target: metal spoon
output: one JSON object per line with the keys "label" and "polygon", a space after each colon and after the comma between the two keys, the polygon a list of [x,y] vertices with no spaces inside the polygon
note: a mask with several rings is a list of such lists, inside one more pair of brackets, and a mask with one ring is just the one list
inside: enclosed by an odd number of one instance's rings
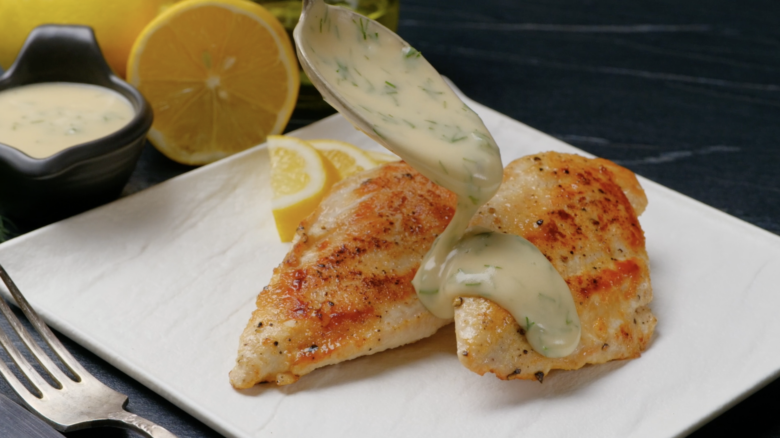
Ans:
{"label": "metal spoon", "polygon": [[399,156],[426,177],[467,199],[488,198],[499,188],[503,169],[498,148],[478,115],[468,108],[420,53],[393,32],[380,24],[346,8],[326,5],[323,0],[303,0],[302,14],[293,34],[299,59],[304,71],[326,100],[358,129]]}
{"label": "metal spoon", "polygon": [[[348,9],[341,7],[328,5],[322,0],[303,0],[302,12],[298,23],[293,32],[298,59],[304,71],[315,87],[322,95],[324,100],[332,106],[348,120],[354,126],[382,145],[397,153],[396,149],[389,144],[382,138],[374,133],[370,122],[362,117],[354,108],[317,69],[312,61],[313,54],[310,48],[305,42],[303,34],[305,26],[311,25],[309,18],[315,11],[327,8],[327,13],[333,21],[347,23],[359,19],[366,20],[364,16]],[[392,31],[379,23],[372,20],[372,30],[374,26],[383,39],[388,38],[396,39],[406,46],[411,46]]]}

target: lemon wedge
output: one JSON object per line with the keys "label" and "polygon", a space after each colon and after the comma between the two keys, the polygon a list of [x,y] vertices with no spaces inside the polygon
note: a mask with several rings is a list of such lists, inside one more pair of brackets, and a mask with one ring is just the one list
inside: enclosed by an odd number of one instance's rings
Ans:
{"label": "lemon wedge", "polygon": [[303,219],[313,211],[330,188],[339,178],[338,173],[335,168],[326,161],[314,147],[302,140],[287,136],[269,135],[268,140],[268,146],[271,162],[271,185],[274,196],[272,202],[273,214],[279,235],[283,242],[288,242],[292,240],[298,226]]}
{"label": "lemon wedge", "polygon": [[289,120],[295,104],[299,87],[299,73],[297,61],[288,36],[279,21],[263,7],[245,0],[187,0],[171,6],[146,26],[133,45],[128,61],[128,81],[140,90],[153,107],[155,120],[148,136],[157,149],[173,160],[190,165],[205,164],[264,142],[268,135],[281,133]]}
{"label": "lemon wedge", "polygon": [[353,174],[375,167],[379,164],[374,160],[363,150],[349,143],[336,140],[322,139],[316,140],[308,140],[308,142],[324,156],[336,169],[339,175],[339,179],[343,179]]}
{"label": "lemon wedge", "polygon": [[390,153],[379,152],[373,151],[366,151],[366,154],[371,158],[378,164],[383,164],[389,162],[400,161],[401,159],[397,155]]}

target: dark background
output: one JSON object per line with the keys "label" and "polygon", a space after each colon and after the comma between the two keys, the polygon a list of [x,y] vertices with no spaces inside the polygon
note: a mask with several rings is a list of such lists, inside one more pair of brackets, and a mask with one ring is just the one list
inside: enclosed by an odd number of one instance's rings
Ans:
{"label": "dark background", "polygon": [[[652,180],[775,233],[780,233],[780,179],[776,171],[780,158],[780,1],[679,1],[639,0],[631,1],[521,0],[402,0],[398,34],[422,52],[429,61],[472,99],[591,153],[613,160]],[[133,192],[190,169],[170,162],[149,147],[125,193]],[[322,118],[322,114],[298,111],[288,127],[288,131]]]}
{"label": "dark background", "polygon": [[[545,0],[402,0],[399,34],[423,53],[432,64],[474,100],[591,153],[617,162],[641,175],[776,234],[780,234],[780,152],[777,146],[780,126],[780,1],[670,1],[648,0],[623,1]],[[182,437],[211,437],[220,435],[67,339],[65,344],[99,378],[130,397],[129,409],[162,425]],[[780,381],[775,381],[693,433],[693,437],[729,435],[780,438],[780,416],[776,415],[780,391]],[[124,193],[130,194],[191,169],[169,161],[149,145]],[[297,111],[288,129],[304,126],[327,113]],[[124,431],[105,430],[70,433],[70,437],[134,436]],[[0,392],[11,395],[5,382],[0,382]]]}

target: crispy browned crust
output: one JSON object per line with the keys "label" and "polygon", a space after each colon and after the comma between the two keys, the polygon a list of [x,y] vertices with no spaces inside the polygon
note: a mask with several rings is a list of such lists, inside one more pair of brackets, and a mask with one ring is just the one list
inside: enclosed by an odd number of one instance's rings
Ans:
{"label": "crispy browned crust", "polygon": [[582,325],[582,336],[579,347],[569,356],[555,359],[547,358],[533,351],[523,335],[523,330],[509,313],[494,303],[481,298],[465,298],[455,314],[459,358],[466,367],[479,374],[490,372],[502,379],[540,379],[552,369],[576,369],[585,365],[638,357],[650,341],[656,321],[647,305],[653,299],[644,236],[635,212],[644,210],[647,203],[644,193],[633,173],[606,160],[550,152],[525,157],[513,162],[505,169],[503,183],[498,194],[478,212],[471,224],[522,236],[536,245],[562,275],[571,289]]}
{"label": "crispy browned crust", "polygon": [[[257,300],[257,307],[241,337],[236,366],[229,376],[235,388],[248,388],[259,382],[290,383],[319,367],[384,350],[425,338],[450,321],[433,317],[420,303],[410,283],[423,256],[450,220],[456,203],[454,195],[432,183],[404,163],[391,163],[345,180],[336,185],[314,213],[302,223],[292,249]],[[552,369],[576,369],[586,364],[637,357],[651,339],[655,320],[647,305],[652,297],[643,233],[636,217],[648,201],[632,172],[607,161],[551,152],[521,158],[507,166],[501,191],[474,217],[473,224],[523,236],[539,247],[569,284],[583,325],[580,347],[570,356],[553,360],[534,353],[513,317],[494,303],[480,298],[465,298],[455,314],[459,358],[463,364],[480,375],[490,371],[503,379],[540,379]]]}
{"label": "crispy browned crust", "polygon": [[319,367],[392,348],[430,336],[449,321],[436,318],[421,305],[410,283],[423,256],[451,219],[455,203],[454,195],[431,182],[404,163],[390,163],[349,178],[336,185],[314,213],[301,224],[292,249],[280,266],[275,269],[271,282],[257,298],[257,307],[241,337],[237,362],[230,374],[231,383],[237,388],[247,388],[264,381],[288,384]]}
{"label": "crispy browned crust", "polygon": [[626,196],[629,202],[634,209],[636,216],[640,216],[644,211],[647,206],[648,201],[643,189],[639,183],[635,174],[631,171],[611,161],[601,158],[591,160],[592,165],[605,167],[611,174],[611,180],[620,187]]}

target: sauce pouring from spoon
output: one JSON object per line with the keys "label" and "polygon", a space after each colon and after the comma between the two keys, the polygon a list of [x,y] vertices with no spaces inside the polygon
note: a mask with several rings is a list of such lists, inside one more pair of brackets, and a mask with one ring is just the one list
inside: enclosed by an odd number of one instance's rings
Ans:
{"label": "sauce pouring from spoon", "polygon": [[419,52],[387,28],[348,9],[326,5],[322,0],[303,0],[303,11],[293,34],[302,68],[323,97],[357,128],[398,155],[423,175],[457,195],[457,208],[452,220],[424,258],[413,282],[421,302],[438,318],[453,318],[453,299],[463,296],[479,296],[492,300],[511,313],[525,331],[528,341],[537,352],[551,358],[569,355],[579,343],[580,327],[575,305],[566,283],[541,252],[522,237],[469,228],[469,220],[499,189],[504,173],[498,146],[477,114],[460,99]]}

